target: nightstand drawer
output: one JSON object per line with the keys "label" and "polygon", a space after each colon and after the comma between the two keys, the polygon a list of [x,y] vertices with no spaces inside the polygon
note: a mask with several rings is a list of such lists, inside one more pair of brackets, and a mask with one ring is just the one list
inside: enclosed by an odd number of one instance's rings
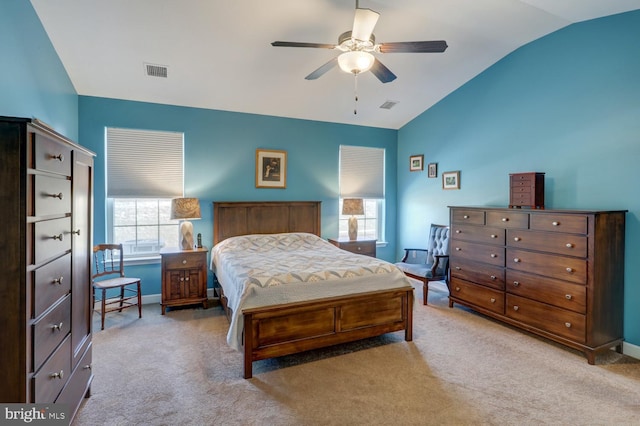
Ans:
{"label": "nightstand drawer", "polygon": [[206,262],[206,253],[202,252],[196,252],[192,253],[182,253],[171,255],[165,256],[165,260],[164,267],[167,269],[178,269],[201,268]]}
{"label": "nightstand drawer", "polygon": [[357,240],[353,241],[347,240],[339,240],[329,239],[329,242],[341,249],[357,254],[368,255],[366,256],[376,257],[376,240]]}

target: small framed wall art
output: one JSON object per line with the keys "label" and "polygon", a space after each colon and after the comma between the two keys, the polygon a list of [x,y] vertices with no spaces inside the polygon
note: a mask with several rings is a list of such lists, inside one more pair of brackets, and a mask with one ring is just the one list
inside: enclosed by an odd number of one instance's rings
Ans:
{"label": "small framed wall art", "polygon": [[413,155],[411,156],[410,157],[410,168],[409,168],[411,172],[416,171],[422,171],[423,167],[424,155]]}
{"label": "small framed wall art", "polygon": [[442,179],[443,189],[447,190],[450,189],[460,189],[460,171],[451,171],[447,172],[442,172]]}
{"label": "small framed wall art", "polygon": [[286,188],[286,169],[287,155],[286,151],[257,149],[256,152],[256,188]]}
{"label": "small framed wall art", "polygon": [[429,163],[428,166],[428,178],[437,178],[437,163]]}

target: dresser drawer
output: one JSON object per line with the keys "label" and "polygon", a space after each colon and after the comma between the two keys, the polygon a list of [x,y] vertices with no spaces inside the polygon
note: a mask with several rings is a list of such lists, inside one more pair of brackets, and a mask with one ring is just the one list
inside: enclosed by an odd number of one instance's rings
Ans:
{"label": "dresser drawer", "polygon": [[38,317],[55,302],[65,295],[69,293],[71,280],[71,255],[67,254],[53,261],[32,272],[34,277],[34,287],[32,296],[33,298],[33,319]]}
{"label": "dresser drawer", "polygon": [[33,351],[34,371],[36,371],[39,367],[70,331],[70,325],[71,313],[70,315],[71,296],[67,296],[64,300],[60,302],[57,306],[32,325],[33,331]]}
{"label": "dresser drawer", "polygon": [[560,232],[582,234],[588,234],[588,217],[585,215],[550,214],[539,214],[537,215],[532,215],[531,219],[530,230],[536,230],[554,232]]}
{"label": "dresser drawer", "polygon": [[519,188],[531,188],[535,182],[535,176],[530,174],[519,174],[515,175],[510,175],[510,185],[512,189]]}
{"label": "dresser drawer", "polygon": [[507,246],[543,251],[578,257],[587,257],[587,237],[583,235],[554,233],[520,230],[507,230]]}
{"label": "dresser drawer", "polygon": [[39,216],[59,214],[71,213],[71,181],[66,179],[49,177],[40,175],[34,175],[34,198],[35,210],[34,215]]}
{"label": "dresser drawer", "polygon": [[488,211],[486,222],[488,226],[491,226],[505,228],[518,228],[527,229],[529,224],[529,213],[521,213],[509,210],[505,210],[503,211]]}
{"label": "dresser drawer", "polygon": [[585,315],[570,311],[531,300],[511,294],[506,294],[506,316],[513,319],[576,342],[584,344],[586,340],[586,319]]}
{"label": "dresser drawer", "polygon": [[587,276],[587,261],[583,259],[574,258],[562,256],[538,253],[515,249],[511,248],[507,248],[507,261],[506,266],[508,268],[520,271],[533,273],[585,285]]}
{"label": "dresser drawer", "polygon": [[459,209],[455,208],[457,209],[452,209],[451,219],[453,223],[457,223],[459,224],[463,223],[477,225],[485,225],[485,210],[463,209]]}
{"label": "dresser drawer", "polygon": [[375,257],[376,255],[376,241],[363,241],[343,242],[339,242],[339,247],[344,250],[354,253],[359,254]]}
{"label": "dresser drawer", "polygon": [[573,311],[582,314],[586,313],[586,286],[553,279],[546,277],[511,270],[507,270],[506,275],[506,289],[510,293]]}
{"label": "dresser drawer", "polygon": [[62,390],[71,371],[71,339],[68,335],[63,342],[56,350],[52,356],[48,359],[42,367],[32,378],[32,384],[34,403],[49,403],[55,401],[61,390]]}
{"label": "dresser drawer", "polygon": [[529,191],[517,191],[512,190],[510,194],[510,201],[511,199],[510,205],[521,206],[529,206],[534,202],[532,197],[532,193]]}
{"label": "dresser drawer", "polygon": [[67,404],[72,407],[79,401],[81,401],[92,381],[92,345],[90,344],[81,359],[68,381],[66,386],[58,397],[55,402],[58,404]]}
{"label": "dresser drawer", "polygon": [[451,276],[490,287],[500,290],[504,290],[505,286],[505,270],[501,267],[478,262],[474,262],[456,258],[450,262]]}
{"label": "dresser drawer", "polygon": [[504,314],[504,293],[490,288],[472,283],[452,277],[450,287],[451,296],[474,305],[499,314]]}
{"label": "dresser drawer", "polygon": [[34,240],[34,255],[35,263],[37,264],[61,254],[71,249],[71,240],[70,236],[71,224],[71,218],[67,217],[59,219],[42,221],[35,223]]}
{"label": "dresser drawer", "polygon": [[472,226],[457,224],[453,224],[451,238],[454,241],[463,240],[482,243],[498,245],[504,245],[505,237],[505,230],[503,229],[484,226]]}
{"label": "dresser drawer", "polygon": [[451,242],[451,260],[465,258],[474,261],[483,262],[494,265],[501,266],[505,266],[505,248],[501,246],[489,246],[462,241],[457,241],[455,240]]}
{"label": "dresser drawer", "polygon": [[71,176],[71,150],[72,149],[35,132],[34,161],[35,169],[59,174],[67,176]]}
{"label": "dresser drawer", "polygon": [[165,264],[165,269],[180,269],[201,268],[206,262],[206,253],[179,253],[174,255],[166,255],[163,257]]}

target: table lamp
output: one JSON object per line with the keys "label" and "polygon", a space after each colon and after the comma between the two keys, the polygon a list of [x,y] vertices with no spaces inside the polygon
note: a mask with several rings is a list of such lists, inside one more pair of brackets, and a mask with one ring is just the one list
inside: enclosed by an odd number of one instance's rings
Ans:
{"label": "table lamp", "polygon": [[200,219],[201,215],[199,201],[197,198],[178,198],[172,199],[171,206],[171,220],[180,220],[180,245],[183,250],[194,250],[194,243],[193,226],[190,220]]}
{"label": "table lamp", "polygon": [[344,198],[343,201],[342,215],[351,215],[348,222],[348,234],[350,240],[356,240],[358,231],[358,224],[357,219],[354,215],[364,215],[364,208],[362,199],[350,198]]}

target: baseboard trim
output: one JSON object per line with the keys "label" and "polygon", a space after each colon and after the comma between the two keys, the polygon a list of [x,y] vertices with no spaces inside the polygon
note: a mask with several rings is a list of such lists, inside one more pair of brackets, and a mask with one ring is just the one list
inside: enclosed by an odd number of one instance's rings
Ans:
{"label": "baseboard trim", "polygon": [[623,352],[624,354],[633,358],[638,359],[640,360],[640,346],[635,345],[625,342],[623,342]]}

